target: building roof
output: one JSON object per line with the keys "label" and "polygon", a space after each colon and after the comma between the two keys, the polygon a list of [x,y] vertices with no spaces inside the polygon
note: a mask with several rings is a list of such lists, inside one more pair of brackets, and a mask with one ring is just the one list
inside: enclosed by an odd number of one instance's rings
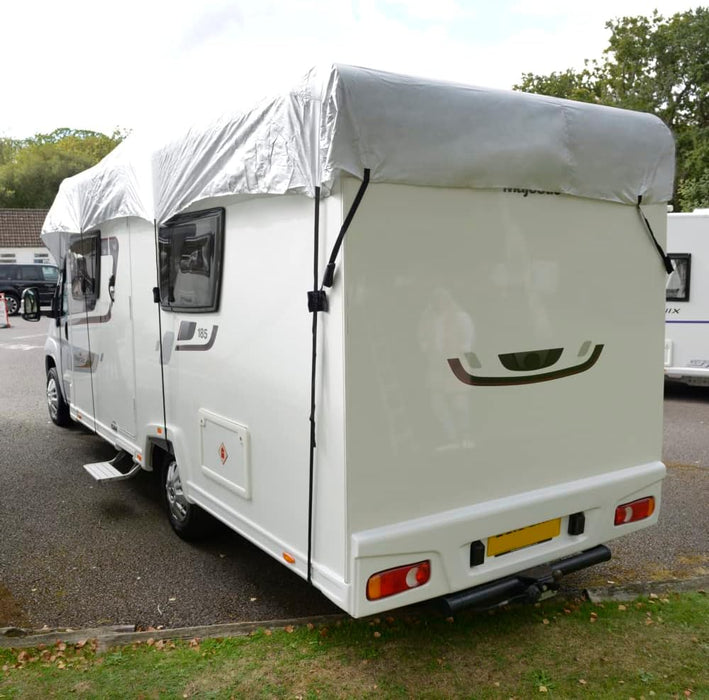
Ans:
{"label": "building roof", "polygon": [[0,248],[37,247],[45,247],[40,237],[41,230],[48,211],[47,209],[0,209]]}

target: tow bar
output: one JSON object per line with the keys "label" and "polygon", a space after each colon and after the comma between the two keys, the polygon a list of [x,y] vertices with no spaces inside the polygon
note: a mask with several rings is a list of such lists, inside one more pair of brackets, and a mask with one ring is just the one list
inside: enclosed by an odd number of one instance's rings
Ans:
{"label": "tow bar", "polygon": [[513,602],[536,602],[545,594],[558,590],[562,578],[568,574],[611,559],[611,550],[602,544],[576,555],[547,564],[534,567],[505,578],[444,596],[440,600],[445,611],[450,614],[467,607],[480,608],[484,609],[498,606]]}

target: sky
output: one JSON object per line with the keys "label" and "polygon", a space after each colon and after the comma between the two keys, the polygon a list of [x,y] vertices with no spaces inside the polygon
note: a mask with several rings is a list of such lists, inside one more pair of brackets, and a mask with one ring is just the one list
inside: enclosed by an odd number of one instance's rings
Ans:
{"label": "sky", "polygon": [[665,17],[707,3],[676,0],[440,0],[123,0],[115,4],[84,0],[5,0],[0,11],[0,64],[3,68],[0,108],[0,137],[23,138],[63,127],[101,131],[153,129],[163,124],[182,123],[227,109],[241,110],[298,82],[311,66],[344,63],[406,74],[510,90],[526,71],[538,74],[583,67],[584,59],[600,58],[610,35],[605,22],[623,16],[650,15],[655,8]]}

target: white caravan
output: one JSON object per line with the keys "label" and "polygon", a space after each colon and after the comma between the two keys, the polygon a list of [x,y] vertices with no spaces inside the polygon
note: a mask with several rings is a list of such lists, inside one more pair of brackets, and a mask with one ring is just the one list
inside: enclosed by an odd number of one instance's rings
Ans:
{"label": "white caravan", "polygon": [[668,214],[667,249],[675,271],[669,278],[667,283],[665,313],[666,320],[665,345],[665,375],[668,379],[696,385],[709,386],[709,208],[688,213]]}
{"label": "white caravan", "polygon": [[[548,594],[565,574],[610,558],[605,542],[657,522],[661,493],[663,295],[666,273],[652,237],[664,244],[667,202],[672,192],[674,147],[670,132],[653,116],[549,98],[417,79],[343,66],[312,72],[293,90],[242,114],[226,116],[165,143],[147,144],[131,136],[97,166],[64,182],[45,223],[43,237],[63,269],[46,347],[48,405],[54,422],[78,421],[117,447],[116,461],[86,467],[101,483],[123,479],[141,469],[157,471],[164,485],[170,523],[183,538],[200,534],[208,513],[251,540],[356,617],[438,597],[450,610]],[[24,309],[35,318],[31,293]]]}

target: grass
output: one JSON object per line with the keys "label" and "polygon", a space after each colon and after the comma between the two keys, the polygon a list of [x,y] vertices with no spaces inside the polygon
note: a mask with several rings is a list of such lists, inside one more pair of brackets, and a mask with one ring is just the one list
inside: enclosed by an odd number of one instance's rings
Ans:
{"label": "grass", "polygon": [[573,698],[709,698],[709,602],[704,594],[696,593],[649,598],[626,604],[550,601],[536,607],[516,607],[483,614],[464,613],[452,618],[429,615],[395,615],[357,621],[348,620],[326,627],[306,626],[273,631],[263,629],[247,637],[185,642],[155,642],[98,653],[94,643],[22,651],[0,649],[0,698],[76,697],[125,698],[420,698],[517,698],[542,697]]}

